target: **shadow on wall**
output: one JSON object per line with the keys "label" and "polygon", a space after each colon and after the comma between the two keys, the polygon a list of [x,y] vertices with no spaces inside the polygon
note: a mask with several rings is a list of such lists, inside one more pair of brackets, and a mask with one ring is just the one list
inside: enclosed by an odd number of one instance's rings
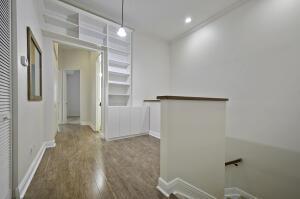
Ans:
{"label": "shadow on wall", "polygon": [[259,198],[270,199],[284,199],[282,198],[290,199],[299,198],[300,194],[299,184],[300,186],[300,153],[261,144],[249,142],[237,139],[226,137],[226,160],[232,160],[240,157],[243,158],[243,162],[237,167],[227,167],[226,170],[225,187],[237,187]]}

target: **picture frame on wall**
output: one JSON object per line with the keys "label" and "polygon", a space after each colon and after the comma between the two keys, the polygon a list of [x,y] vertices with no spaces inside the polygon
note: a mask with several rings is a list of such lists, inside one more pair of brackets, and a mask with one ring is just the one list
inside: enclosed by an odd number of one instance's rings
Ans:
{"label": "picture frame on wall", "polygon": [[28,100],[31,101],[41,101],[42,99],[42,52],[40,47],[31,30],[30,27],[27,27],[27,53],[28,65],[27,69],[28,87]]}

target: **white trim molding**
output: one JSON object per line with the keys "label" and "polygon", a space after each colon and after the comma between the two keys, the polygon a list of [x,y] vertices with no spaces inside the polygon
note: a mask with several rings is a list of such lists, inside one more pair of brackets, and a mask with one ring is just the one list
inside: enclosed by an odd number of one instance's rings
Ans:
{"label": "white trim molding", "polygon": [[227,198],[236,199],[240,199],[242,197],[249,199],[258,199],[258,198],[249,193],[248,193],[245,191],[241,189],[236,187],[231,187],[233,188],[225,188],[225,199]]}
{"label": "white trim molding", "polygon": [[90,128],[94,131],[96,131],[96,127],[95,124],[91,123],[89,123]]}
{"label": "white trim molding", "polygon": [[53,148],[56,147],[56,143],[55,140],[50,140],[52,141],[48,141],[44,142],[45,148],[45,149],[49,148]]}
{"label": "white trim molding", "polygon": [[130,135],[120,137],[112,138],[107,138],[104,140],[109,141],[114,141],[119,140],[132,138],[142,136],[149,135],[148,131],[147,133],[142,133]]}
{"label": "white trim molding", "polygon": [[88,126],[94,131],[96,131],[96,127],[95,126],[92,122],[88,121],[80,121],[80,125],[84,126]]}
{"label": "white trim molding", "polygon": [[45,141],[42,145],[33,161],[29,167],[25,175],[19,184],[16,190],[16,194],[17,198],[23,199],[28,188],[31,182],[38,167],[45,151],[48,148],[52,148],[56,146],[55,140],[50,140],[52,141]]}
{"label": "white trim molding", "polygon": [[90,123],[89,121],[88,121],[80,121],[80,125],[88,125],[89,127]]}
{"label": "white trim molding", "polygon": [[178,194],[190,199],[215,199],[217,198],[213,196],[202,190],[198,188],[179,178],[175,178],[175,179],[169,182],[167,182],[160,177],[159,180],[159,182],[157,188],[159,191],[167,197],[169,197],[171,193],[176,194]]}
{"label": "white trim molding", "polygon": [[151,131],[150,129],[149,134],[150,136],[160,139],[160,132]]}

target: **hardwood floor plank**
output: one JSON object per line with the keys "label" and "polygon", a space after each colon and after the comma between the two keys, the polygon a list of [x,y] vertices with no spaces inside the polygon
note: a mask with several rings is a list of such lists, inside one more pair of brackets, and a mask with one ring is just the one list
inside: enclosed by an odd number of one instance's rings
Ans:
{"label": "hardwood floor plank", "polygon": [[88,126],[73,125],[70,124],[61,126],[62,132],[57,134],[56,139],[56,147],[52,149],[47,149],[36,173],[24,198],[37,199],[45,199],[49,198],[66,199],[70,198],[83,199],[87,198],[120,199],[162,199],[166,198],[156,189],[159,175],[159,140],[148,136],[144,136],[108,142],[101,140],[99,134],[94,133]]}

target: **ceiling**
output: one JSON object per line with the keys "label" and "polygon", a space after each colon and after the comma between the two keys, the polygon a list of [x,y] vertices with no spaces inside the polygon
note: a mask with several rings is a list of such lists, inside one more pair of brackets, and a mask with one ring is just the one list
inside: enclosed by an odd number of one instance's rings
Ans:
{"label": "ceiling", "polygon": [[[166,40],[172,40],[177,37],[210,18],[214,16],[221,11],[230,7],[241,0],[125,0],[124,13],[124,24],[135,29],[137,31],[142,32],[156,36]],[[122,0],[61,0],[94,12],[104,17],[120,22],[121,16],[121,4]],[[191,16],[193,21],[189,24],[185,24],[184,21],[186,16]]]}

